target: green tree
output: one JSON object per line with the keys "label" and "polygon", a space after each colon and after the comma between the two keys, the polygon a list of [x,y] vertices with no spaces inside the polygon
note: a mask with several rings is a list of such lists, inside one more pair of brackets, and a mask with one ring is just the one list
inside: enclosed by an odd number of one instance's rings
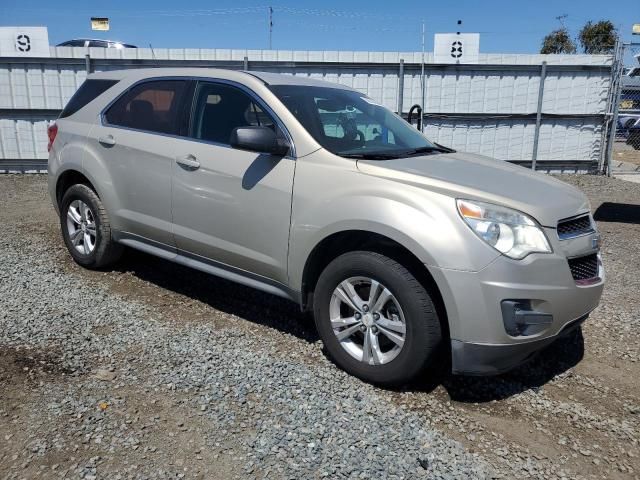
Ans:
{"label": "green tree", "polygon": [[580,32],[578,37],[584,53],[589,54],[605,54],[612,53],[614,49],[615,43],[618,37],[618,33],[613,23],[608,20],[602,20],[595,23],[591,21],[587,22]]}
{"label": "green tree", "polygon": [[572,54],[576,52],[576,46],[574,42],[571,38],[566,28],[561,28],[554,31],[544,37],[540,53],[545,54]]}

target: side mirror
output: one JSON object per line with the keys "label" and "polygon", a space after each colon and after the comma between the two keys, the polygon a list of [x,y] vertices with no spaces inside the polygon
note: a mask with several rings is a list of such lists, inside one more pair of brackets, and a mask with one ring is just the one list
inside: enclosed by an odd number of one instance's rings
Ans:
{"label": "side mirror", "polygon": [[249,126],[245,127],[237,127],[232,132],[230,140],[230,144],[234,148],[262,153],[266,153],[283,156],[289,152],[290,146],[286,141],[277,138],[276,133],[270,128],[262,126]]}

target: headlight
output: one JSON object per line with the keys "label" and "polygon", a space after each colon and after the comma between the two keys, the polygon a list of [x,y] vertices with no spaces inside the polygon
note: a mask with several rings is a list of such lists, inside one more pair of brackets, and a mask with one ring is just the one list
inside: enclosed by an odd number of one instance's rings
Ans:
{"label": "headlight", "polygon": [[459,213],[476,235],[498,251],[514,259],[521,259],[532,253],[548,253],[552,251],[548,241],[543,231],[532,218],[520,212],[504,207],[476,201],[458,199],[456,202]]}

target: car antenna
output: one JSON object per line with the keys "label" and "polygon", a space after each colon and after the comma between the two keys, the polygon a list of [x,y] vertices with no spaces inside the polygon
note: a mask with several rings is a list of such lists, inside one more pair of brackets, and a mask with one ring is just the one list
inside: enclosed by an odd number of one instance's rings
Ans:
{"label": "car antenna", "polygon": [[152,55],[152,59],[155,60],[156,58],[155,59],[155,54],[151,43],[149,43],[149,47],[151,50]]}

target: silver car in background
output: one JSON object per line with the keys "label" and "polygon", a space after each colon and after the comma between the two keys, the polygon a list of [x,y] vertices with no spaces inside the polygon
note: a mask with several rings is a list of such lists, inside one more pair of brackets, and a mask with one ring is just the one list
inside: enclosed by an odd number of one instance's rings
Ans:
{"label": "silver car in background", "polygon": [[107,48],[123,49],[126,48],[137,48],[136,46],[118,41],[99,39],[94,39],[80,38],[76,39],[70,40],[57,44],[58,47],[74,47]]}
{"label": "silver car in background", "polygon": [[50,129],[49,188],[68,250],[75,261],[86,268],[103,268],[118,260],[124,245],[293,300],[314,313],[316,326],[329,356],[338,366],[367,381],[383,385],[401,384],[444,364],[457,374],[496,374],[521,364],[554,340],[578,327],[598,304],[604,283],[598,236],[586,197],[578,190],[558,180],[501,161],[455,151],[433,143],[397,115],[360,92],[338,85],[294,76],[210,69],[142,69],[91,74]]}

